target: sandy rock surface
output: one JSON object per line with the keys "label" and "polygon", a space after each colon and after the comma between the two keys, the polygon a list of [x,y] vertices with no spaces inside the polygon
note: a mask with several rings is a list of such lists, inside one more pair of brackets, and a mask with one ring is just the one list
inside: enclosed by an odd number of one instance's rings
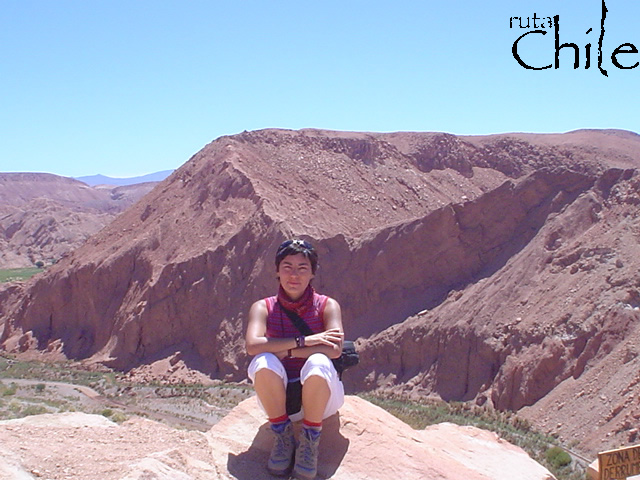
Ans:
{"label": "sandy rock surface", "polygon": [[[100,416],[77,413],[42,415],[0,422],[0,474],[8,480],[36,479],[59,480],[73,479],[92,480],[209,480],[222,479],[257,480],[273,478],[264,470],[272,442],[271,434],[254,398],[248,398],[206,433],[174,429],[146,419],[134,418],[120,425]],[[325,421],[321,443],[319,478],[333,478],[347,480],[371,480],[395,478],[423,478],[449,480],[546,480],[553,478],[547,470],[532,460],[524,451],[498,438],[495,434],[472,427],[461,427],[451,424],[436,425],[417,432],[383,410],[357,397],[347,397],[346,403],[337,415]]]}

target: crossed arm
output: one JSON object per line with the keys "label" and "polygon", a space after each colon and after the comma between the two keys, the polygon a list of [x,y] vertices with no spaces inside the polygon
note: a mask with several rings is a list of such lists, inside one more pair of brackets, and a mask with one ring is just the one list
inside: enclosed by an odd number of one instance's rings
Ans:
{"label": "crossed arm", "polygon": [[329,298],[325,307],[323,319],[325,327],[325,331],[305,337],[305,346],[298,348],[294,338],[266,338],[266,325],[268,312],[265,300],[255,301],[250,310],[247,330],[245,338],[247,353],[252,356],[265,352],[273,353],[281,359],[287,356],[290,349],[292,357],[306,358],[315,353],[323,353],[330,358],[338,358],[341,354],[344,335],[342,325],[340,305],[334,299]]}

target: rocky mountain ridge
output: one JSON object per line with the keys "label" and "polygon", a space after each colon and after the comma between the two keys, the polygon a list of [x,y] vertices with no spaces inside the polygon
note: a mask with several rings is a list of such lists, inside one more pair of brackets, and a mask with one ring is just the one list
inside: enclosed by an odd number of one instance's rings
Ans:
{"label": "rocky mountain ridge", "polygon": [[39,262],[50,264],[56,261],[63,255],[79,246],[90,236],[111,222],[113,218],[138,200],[153,188],[156,182],[117,187],[90,187],[86,184],[74,179],[46,173],[0,173],[0,268],[15,268],[30,267]]}
{"label": "rocky mountain ridge", "polygon": [[106,185],[111,186],[121,186],[134,185],[143,183],[156,182],[154,183],[160,182],[167,178],[174,170],[164,170],[148,174],[132,177],[111,177],[100,174],[77,177],[74,178],[90,186]]}
{"label": "rocky mountain ridge", "polygon": [[[41,277],[1,293],[0,317],[6,324],[0,340],[4,349],[15,352],[36,350],[143,373],[156,361],[179,353],[189,366],[218,378],[243,379],[247,360],[242,341],[247,309],[254,300],[275,292],[273,251],[284,238],[302,235],[316,243],[322,264],[313,285],[341,301],[347,337],[358,338],[362,362],[344,379],[350,389],[392,389],[521,411],[541,427],[591,453],[604,447],[636,441],[634,423],[640,416],[637,351],[639,264],[640,136],[627,131],[578,131],[565,134],[516,134],[473,137],[434,133],[353,133],[349,132],[265,130],[221,138],[206,146],[168,179]],[[567,421],[564,406],[570,404],[576,421]],[[607,382],[593,380],[597,371]]]}

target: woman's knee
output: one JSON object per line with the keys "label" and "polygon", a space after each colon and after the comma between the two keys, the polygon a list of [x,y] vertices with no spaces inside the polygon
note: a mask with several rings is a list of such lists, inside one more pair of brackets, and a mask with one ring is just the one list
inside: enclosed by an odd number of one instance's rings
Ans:
{"label": "woman's knee", "polygon": [[329,382],[333,376],[337,374],[331,360],[325,355],[321,353],[316,353],[308,357],[308,358],[301,370],[301,377],[303,381],[308,377],[313,375],[322,377]]}
{"label": "woman's knee", "polygon": [[310,355],[305,363],[313,366],[330,367],[332,366],[332,362],[326,354],[320,353],[315,353]]}
{"label": "woman's knee", "polygon": [[255,382],[256,375],[263,370],[267,370],[272,372],[279,377],[286,381],[287,379],[286,372],[282,363],[274,353],[265,352],[257,355],[253,358],[248,368],[248,376],[252,382]]}

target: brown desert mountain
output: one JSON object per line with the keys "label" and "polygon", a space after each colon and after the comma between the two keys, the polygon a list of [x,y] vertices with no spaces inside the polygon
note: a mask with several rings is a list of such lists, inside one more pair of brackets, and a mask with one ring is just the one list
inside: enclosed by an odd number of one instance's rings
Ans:
{"label": "brown desert mountain", "polygon": [[155,186],[155,182],[117,187],[102,186],[90,187],[84,183],[70,178],[44,173],[0,173],[0,268],[15,268],[30,267],[40,261],[46,264],[53,263],[66,253],[78,247],[90,236],[109,223],[118,214],[134,203]]}
{"label": "brown desert mountain", "polygon": [[37,351],[150,375],[154,362],[178,354],[191,367],[218,378],[243,380],[247,361],[242,338],[248,308],[255,299],[275,293],[273,251],[283,239],[300,234],[315,241],[322,263],[314,283],[317,289],[341,301],[347,338],[358,338],[362,363],[345,375],[348,389],[386,389],[418,396],[436,395],[446,400],[469,401],[518,412],[586,454],[638,441],[640,410],[639,325],[640,315],[640,135],[617,130],[579,131],[562,134],[510,134],[486,136],[457,136],[439,133],[354,133],[311,130],[264,130],[220,138],[205,147],[165,181],[41,276],[0,292],[0,322],[4,322],[1,346],[12,353]]}

